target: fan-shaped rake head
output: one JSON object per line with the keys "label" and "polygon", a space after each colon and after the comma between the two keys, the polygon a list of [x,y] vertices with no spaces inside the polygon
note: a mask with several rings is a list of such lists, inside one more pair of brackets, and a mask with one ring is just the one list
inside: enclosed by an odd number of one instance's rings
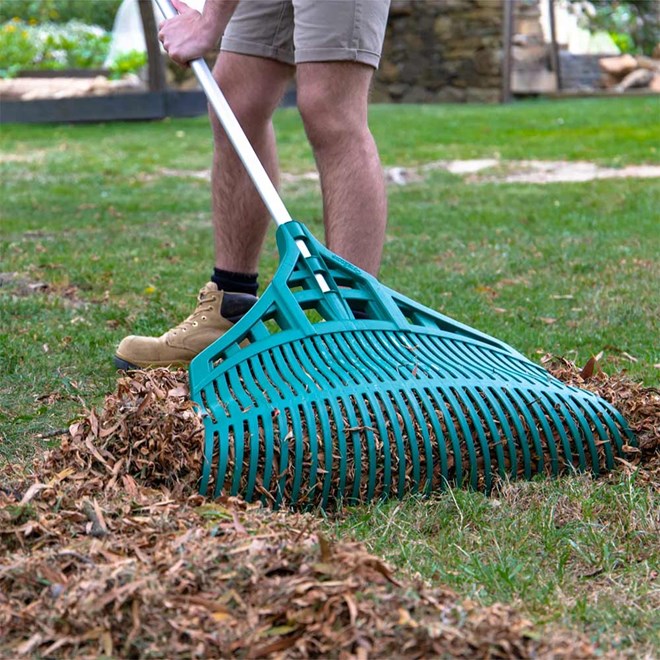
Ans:
{"label": "fan-shaped rake head", "polygon": [[[529,479],[538,474],[556,475],[569,470],[601,472],[613,468],[615,460],[635,440],[624,419],[612,406],[592,393],[567,386],[505,344],[405,298],[324,248],[297,222],[280,226],[277,235],[281,263],[274,279],[258,303],[234,328],[193,360],[190,373],[192,397],[204,410],[205,456],[200,492],[240,494],[248,500],[261,498],[275,505],[330,507],[339,500],[350,503],[441,489],[448,485],[463,485],[489,492],[496,477]],[[318,274],[329,284],[330,292],[319,289]],[[302,258],[299,247],[302,240],[312,257]],[[311,322],[311,311],[320,320]]]}

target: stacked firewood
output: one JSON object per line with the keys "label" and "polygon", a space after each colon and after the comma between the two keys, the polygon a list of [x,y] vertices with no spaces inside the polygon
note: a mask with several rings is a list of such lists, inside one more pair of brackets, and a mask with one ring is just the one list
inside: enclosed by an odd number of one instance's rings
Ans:
{"label": "stacked firewood", "polygon": [[644,89],[660,93],[660,49],[655,50],[654,57],[626,54],[610,57],[605,57],[599,60],[600,69],[603,73],[602,82],[604,87],[615,91],[624,92],[630,89]]}

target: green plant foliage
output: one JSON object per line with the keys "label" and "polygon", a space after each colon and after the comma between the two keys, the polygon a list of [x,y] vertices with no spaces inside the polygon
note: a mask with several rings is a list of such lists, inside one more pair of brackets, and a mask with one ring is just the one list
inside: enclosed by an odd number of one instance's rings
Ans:
{"label": "green plant foliage", "polygon": [[109,51],[111,39],[111,35],[98,26],[87,25],[78,21],[71,21],[64,25],[48,23],[29,25],[18,19],[13,19],[0,28],[0,54],[5,65],[0,73],[5,77],[11,77],[22,69],[49,70],[72,68],[97,68],[102,66]]}
{"label": "green plant foliage", "polygon": [[0,5],[0,24],[15,18],[19,18],[27,22],[36,24],[47,22],[66,23],[73,20],[100,26],[109,31],[112,27],[116,13],[122,0],[1,0]]}
{"label": "green plant foliage", "polygon": [[78,21],[71,21],[64,25],[52,23],[46,23],[30,27],[29,31],[40,50],[38,58],[34,63],[36,69],[88,68],[97,68],[102,66],[109,51],[111,39],[111,35],[98,26],[87,25]]}
{"label": "green plant foliage", "polygon": [[593,31],[604,31],[608,32],[622,52],[642,53],[650,55],[656,45],[660,40],[660,13],[657,0],[591,0],[587,2],[583,0],[569,0],[573,11],[579,16],[581,24],[586,28]]}
{"label": "green plant foliage", "polygon": [[132,50],[121,54],[116,57],[110,66],[110,79],[119,79],[127,74],[136,72],[146,65],[147,61],[147,53],[140,51]]}
{"label": "green plant foliage", "polygon": [[635,51],[635,43],[631,36],[626,33],[610,32],[609,35],[619,49],[623,53],[631,53]]}
{"label": "green plant foliage", "polygon": [[[61,24],[50,22],[31,25],[15,18],[0,26],[0,77],[9,78],[14,76],[21,70],[91,69],[103,67],[109,52],[111,41],[111,35],[101,27],[72,20],[65,24]],[[116,79],[139,70],[146,64],[146,54],[138,51],[130,51],[120,55],[110,67],[111,77]]]}
{"label": "green plant foliage", "polygon": [[25,23],[20,20],[13,20],[4,24],[0,29],[0,78],[13,77],[18,71],[31,65],[38,53]]}

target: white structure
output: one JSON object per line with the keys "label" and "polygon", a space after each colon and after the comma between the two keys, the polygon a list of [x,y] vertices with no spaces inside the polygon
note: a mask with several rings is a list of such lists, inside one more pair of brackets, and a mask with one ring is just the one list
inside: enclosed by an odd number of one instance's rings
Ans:
{"label": "white structure", "polygon": [[[579,25],[579,16],[570,10],[567,2],[555,2],[555,19],[557,42],[560,47],[573,54],[580,55],[592,54],[609,55],[620,55],[620,50],[606,32],[591,33]],[[551,43],[551,37],[548,0],[542,0],[539,4],[541,13],[540,22],[542,27],[545,43]],[[588,3],[584,6],[588,8]]]}

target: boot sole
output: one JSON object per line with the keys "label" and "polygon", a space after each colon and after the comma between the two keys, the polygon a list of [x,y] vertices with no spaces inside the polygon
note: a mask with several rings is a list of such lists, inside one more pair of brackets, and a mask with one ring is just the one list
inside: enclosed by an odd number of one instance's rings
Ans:
{"label": "boot sole", "polygon": [[126,371],[155,368],[186,368],[189,366],[189,362],[174,362],[152,363],[146,363],[141,365],[132,363],[116,355],[115,355],[113,359],[115,367],[119,370]]}

